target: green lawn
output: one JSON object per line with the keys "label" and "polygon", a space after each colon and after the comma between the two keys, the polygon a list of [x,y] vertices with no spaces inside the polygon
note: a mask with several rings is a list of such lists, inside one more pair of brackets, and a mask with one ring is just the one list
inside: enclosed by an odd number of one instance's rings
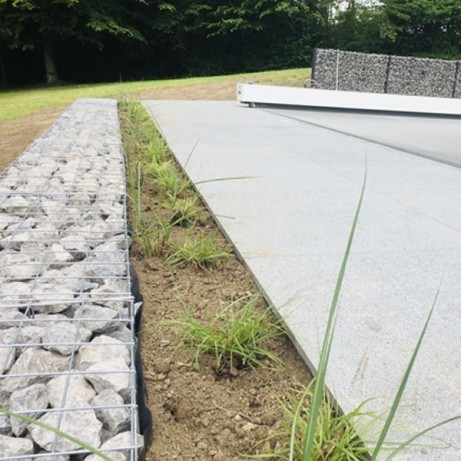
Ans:
{"label": "green lawn", "polygon": [[119,97],[152,88],[181,87],[199,84],[214,83],[229,80],[239,79],[243,82],[256,78],[261,83],[296,85],[308,80],[310,76],[310,69],[288,69],[290,70],[275,71],[208,77],[202,77],[182,79],[162,80],[80,85],[67,85],[52,87],[35,87],[27,89],[6,91],[0,92],[0,122],[17,119],[44,109],[48,109],[70,104],[78,98]]}

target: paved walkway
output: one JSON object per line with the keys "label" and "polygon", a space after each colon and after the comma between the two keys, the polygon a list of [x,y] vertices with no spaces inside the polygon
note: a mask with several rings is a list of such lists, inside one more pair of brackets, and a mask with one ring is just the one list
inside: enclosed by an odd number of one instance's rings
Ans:
{"label": "paved walkway", "polygon": [[[198,187],[225,232],[233,242],[264,291],[288,324],[296,345],[314,369],[317,365],[319,349],[333,291],[364,176],[366,157],[368,164],[368,180],[365,197],[342,294],[338,323],[327,383],[344,411],[349,411],[365,400],[373,398],[368,407],[377,411],[389,408],[438,288],[442,284],[438,305],[407,388],[399,415],[399,421],[412,430],[421,430],[444,419],[461,413],[461,169],[259,109],[250,109],[231,102],[209,102],[154,101],[145,103],[155,117],[179,161],[184,165],[198,140],[186,170],[194,182],[227,177],[248,177],[240,180],[201,183]],[[433,432],[453,446],[445,450],[430,450],[418,448],[395,459],[460,461],[461,457],[461,425],[457,422]],[[399,430],[391,435],[394,441],[405,436]]]}

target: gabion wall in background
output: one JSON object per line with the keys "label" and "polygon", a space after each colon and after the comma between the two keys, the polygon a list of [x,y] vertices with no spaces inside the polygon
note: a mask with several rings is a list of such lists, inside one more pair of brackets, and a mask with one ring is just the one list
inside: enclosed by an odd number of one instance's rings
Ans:
{"label": "gabion wall in background", "polygon": [[350,52],[331,50],[316,49],[314,54],[312,80],[315,88],[348,91],[400,94],[452,98],[461,96],[460,62],[441,60]]}

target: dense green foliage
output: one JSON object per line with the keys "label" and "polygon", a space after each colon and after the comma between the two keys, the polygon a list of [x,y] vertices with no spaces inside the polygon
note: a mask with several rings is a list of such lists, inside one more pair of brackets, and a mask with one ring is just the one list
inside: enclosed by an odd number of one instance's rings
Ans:
{"label": "dense green foliage", "polygon": [[426,56],[459,57],[461,53],[460,27],[461,23],[461,0],[348,0],[178,0],[173,2],[158,0],[0,0],[0,73],[2,83],[19,84],[46,81],[53,83],[59,76],[62,80],[75,82],[137,79],[172,76],[207,75],[308,66],[314,47],[331,47],[349,50]]}

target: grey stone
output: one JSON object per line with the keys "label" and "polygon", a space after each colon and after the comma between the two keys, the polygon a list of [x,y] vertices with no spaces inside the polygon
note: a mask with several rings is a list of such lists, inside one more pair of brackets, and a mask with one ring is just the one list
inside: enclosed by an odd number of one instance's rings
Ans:
{"label": "grey stone", "polygon": [[0,434],[0,454],[4,457],[9,457],[13,459],[18,456],[29,455],[33,454],[33,443],[30,439],[11,437]]}
{"label": "grey stone", "polygon": [[31,284],[24,282],[5,282],[0,284],[0,294],[1,298],[4,302],[9,301],[28,300],[30,296],[31,288]]}
{"label": "grey stone", "polygon": [[[49,400],[45,384],[36,384],[29,387],[13,392],[10,399],[10,410],[14,413],[20,414],[23,411],[34,411],[33,413],[29,413],[26,415],[30,418],[36,419],[40,417],[48,407]],[[12,417],[11,420],[12,430],[15,436],[21,437],[27,429],[28,423],[21,420],[21,419]]]}
{"label": "grey stone", "polygon": [[[36,240],[41,239],[45,240],[50,240],[56,237],[57,231],[56,227],[53,223],[47,222],[41,222],[36,225],[33,230],[35,235],[37,236]],[[34,241],[34,245],[37,245],[38,241]]]}
{"label": "grey stone", "polygon": [[21,216],[21,215],[25,214],[28,209],[29,205],[29,201],[22,196],[16,195],[17,196],[12,196],[4,201],[0,205],[0,209],[1,209],[9,213],[14,214]]}
{"label": "grey stone", "polygon": [[6,249],[20,250],[24,244],[35,240],[33,232],[29,231],[25,231],[20,233],[11,235],[5,238],[0,241],[0,246]]}
{"label": "grey stone", "polygon": [[[73,410],[69,411],[48,413],[41,417],[39,421],[53,427],[57,427],[58,422],[61,417],[60,430],[79,439],[93,447],[98,449],[101,444],[100,433],[101,435],[102,423],[97,419],[94,410]],[[42,448],[47,451],[51,451],[55,437],[54,433],[31,423],[28,427],[33,440]],[[81,447],[65,438],[59,437],[56,446],[56,451],[71,451]],[[87,406],[87,402],[76,399],[73,403],[78,407],[83,407]]]}
{"label": "grey stone", "polygon": [[41,202],[41,207],[46,215],[49,217],[54,218],[62,211],[64,205],[63,202],[57,200],[53,200],[45,197],[42,197]]}
{"label": "grey stone", "polygon": [[43,313],[59,313],[69,308],[74,298],[74,292],[60,283],[56,282],[49,282],[47,283],[38,283],[35,288],[32,289],[31,298],[35,301],[34,308],[36,312]]}
{"label": "grey stone", "polygon": [[0,213],[0,234],[3,238],[4,237],[9,233],[5,232],[4,232],[8,227],[9,226],[16,223],[21,219],[19,216],[13,215],[6,213]]}
{"label": "grey stone", "polygon": [[2,265],[0,268],[0,275],[15,278],[21,280],[31,279],[41,273],[43,267],[39,264],[36,264],[29,255],[16,252],[2,255]]}
{"label": "grey stone", "polygon": [[[43,373],[64,372],[68,367],[69,362],[67,357],[63,357],[62,355],[39,349],[26,349],[19,357],[13,365],[8,373],[0,383],[1,388],[8,392],[13,392],[35,384],[48,381],[51,377],[42,375]],[[8,377],[8,374],[32,374],[32,376]]]}
{"label": "grey stone", "polygon": [[109,242],[101,245],[98,245],[82,263],[85,267],[86,274],[90,276],[105,277],[114,277],[126,275],[126,258],[124,252],[120,247],[120,243],[116,242]]}
{"label": "grey stone", "polygon": [[51,263],[51,267],[59,267],[66,263],[74,260],[73,256],[70,252],[66,251],[62,245],[54,243],[49,250],[49,256],[50,258],[49,263]]}
{"label": "grey stone", "polygon": [[128,397],[130,389],[130,369],[124,360],[120,359],[115,359],[109,358],[102,362],[97,363],[85,369],[85,377],[93,386],[98,393],[100,393],[106,390],[112,390],[120,394],[124,398]]}
{"label": "grey stone", "polygon": [[53,278],[54,276],[61,277],[60,282],[62,286],[70,290],[75,293],[83,293],[89,291],[98,287],[100,285],[98,283],[92,282],[87,278],[83,277],[83,271],[74,264],[61,268],[59,271],[55,269],[51,269],[44,272],[43,276],[49,277]]}
{"label": "grey stone", "polygon": [[[84,319],[80,321],[84,327],[89,329],[94,333],[103,333],[105,334],[110,331],[117,329],[121,323],[113,320],[120,318],[120,313],[116,310],[95,305],[85,305],[75,310],[74,318]],[[91,318],[102,319],[97,321],[83,320],[87,318]]]}
{"label": "grey stone", "polygon": [[12,435],[12,429],[11,422],[9,416],[4,414],[0,414],[0,433],[1,435],[10,436]]}
{"label": "grey stone", "polygon": [[89,403],[96,394],[95,390],[93,388],[84,377],[80,375],[68,376],[63,375],[54,378],[48,382],[46,386],[51,406],[55,408],[62,408],[62,401],[64,397],[64,392],[67,386],[65,406],[69,407],[74,405],[74,402],[79,402],[84,401]]}
{"label": "grey stone", "polygon": [[132,339],[132,333],[130,329],[126,326],[121,324],[118,328],[112,331],[109,331],[105,333],[108,336],[120,340],[118,341],[126,342],[130,342]]}
{"label": "grey stone", "polygon": [[2,375],[11,368],[16,358],[16,347],[12,346],[6,347],[8,345],[14,342],[15,338],[7,333],[9,330],[4,331],[0,330],[0,375]]}
{"label": "grey stone", "polygon": [[[43,333],[43,329],[38,326],[31,325],[29,326],[23,326],[20,330],[19,337],[18,335],[19,344],[25,344],[23,345],[34,344],[40,344],[42,340]],[[26,350],[27,346],[23,347],[18,346],[19,353],[22,353]]]}
{"label": "grey stone", "polygon": [[88,242],[81,234],[76,233],[67,235],[60,240],[60,242],[64,249],[68,251],[72,251],[76,257],[82,257],[86,255],[90,249]]}
{"label": "grey stone", "polygon": [[16,327],[18,325],[18,321],[27,319],[27,317],[16,309],[12,308],[0,308],[0,329],[7,329]]}
{"label": "grey stone", "polygon": [[9,215],[11,216],[10,220],[11,222],[7,228],[2,233],[5,237],[14,234],[20,233],[25,231],[30,230],[36,225],[36,221],[34,218],[30,217],[24,220],[19,217],[15,217],[18,219],[12,219],[15,215]]}
{"label": "grey stone", "polygon": [[[20,328],[12,328],[2,331],[0,329],[0,337],[4,344],[17,343],[16,349],[19,355],[20,354],[30,347],[39,347],[43,333],[43,329],[40,327],[31,325],[27,325]],[[39,345],[37,346],[31,346],[33,345]]]}
{"label": "grey stone", "polygon": [[44,348],[51,351],[59,352],[60,354],[67,355],[71,354],[74,350],[77,351],[79,347],[74,344],[77,342],[87,342],[92,335],[92,332],[83,326],[65,322],[48,325],[44,330],[42,339]]}
{"label": "grey stone", "polygon": [[47,324],[54,322],[61,323],[60,321],[63,320],[68,321],[68,317],[63,314],[60,313],[52,314],[39,313],[34,315],[34,319],[38,321],[37,324],[43,328],[45,328]]}
{"label": "grey stone", "polygon": [[82,345],[79,351],[79,369],[85,370],[92,366],[111,360],[122,360],[127,366],[130,362],[129,346],[118,340],[105,335],[102,335],[95,338],[87,345]]}
{"label": "grey stone", "polygon": [[[131,432],[127,431],[119,434],[103,443],[100,450],[107,450],[123,448],[128,447],[134,449],[140,450],[143,446],[143,438],[138,433],[135,437],[135,440],[133,444],[132,436]],[[125,451],[108,451],[106,454],[111,457],[113,461],[127,461],[131,459],[130,454],[130,449]],[[94,455],[90,455],[84,459],[86,461],[98,461],[98,457]]]}
{"label": "grey stone", "polygon": [[10,393],[5,391],[0,388],[0,407],[5,409],[9,409],[9,407]]}
{"label": "grey stone", "polygon": [[75,233],[86,239],[91,248],[97,246],[105,241],[113,235],[115,230],[113,226],[106,222],[102,220],[98,222],[85,225],[73,225],[67,229],[70,235]]}
{"label": "grey stone", "polygon": [[119,394],[112,390],[104,390],[93,398],[91,402],[92,406],[120,406],[116,408],[95,409],[96,415],[103,424],[103,428],[107,430],[110,438],[121,432],[129,428],[130,420],[130,413],[129,409],[125,407],[121,407],[124,403],[123,399]]}
{"label": "grey stone", "polygon": [[120,311],[123,309],[124,303],[118,299],[126,299],[124,294],[125,294],[129,291],[127,283],[122,282],[118,281],[108,280],[102,285],[97,288],[93,289],[90,293],[91,298],[94,303],[102,306],[112,308]]}

